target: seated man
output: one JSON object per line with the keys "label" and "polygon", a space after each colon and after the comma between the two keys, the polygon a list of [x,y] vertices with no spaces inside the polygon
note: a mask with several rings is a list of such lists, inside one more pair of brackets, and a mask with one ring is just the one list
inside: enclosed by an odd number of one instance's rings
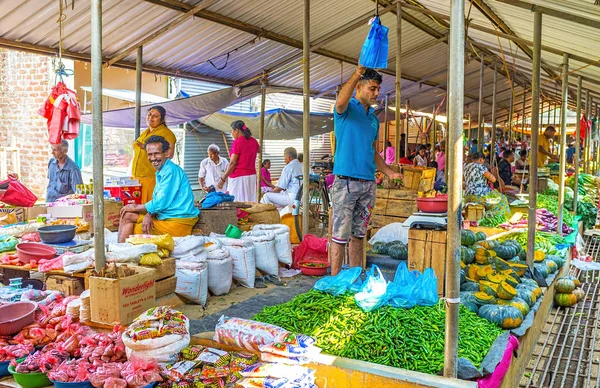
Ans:
{"label": "seated man", "polygon": [[499,191],[505,194],[513,194],[519,191],[519,188],[512,185],[513,181],[512,164],[515,160],[515,154],[510,150],[504,150],[504,156],[498,163],[498,176],[502,181],[503,185],[498,185]]}
{"label": "seated man", "polygon": [[297,158],[297,153],[296,149],[292,147],[289,147],[284,150],[284,160],[286,165],[282,171],[280,178],[276,186],[272,191],[265,193],[260,203],[273,204],[280,209],[293,204],[300,187],[300,183],[296,176],[302,175],[303,171],[302,163]]}
{"label": "seated man", "polygon": [[153,192],[152,200],[142,205],[133,204],[124,206],[121,210],[121,218],[118,233],[118,242],[123,242],[132,234],[168,234],[174,237],[180,237],[190,235],[193,227],[197,222],[199,211],[194,205],[194,198],[190,184],[184,170],[168,158],[169,142],[161,136],[152,136],[146,140],[145,146],[149,161],[156,170],[156,185]]}
{"label": "seated man", "polygon": [[222,176],[229,166],[229,162],[227,160],[220,156],[220,148],[215,144],[211,144],[207,150],[209,157],[201,161],[198,177],[199,177],[199,183],[203,191],[208,192],[212,190],[220,192],[227,192],[227,183],[225,182],[222,189],[218,189],[218,184]]}

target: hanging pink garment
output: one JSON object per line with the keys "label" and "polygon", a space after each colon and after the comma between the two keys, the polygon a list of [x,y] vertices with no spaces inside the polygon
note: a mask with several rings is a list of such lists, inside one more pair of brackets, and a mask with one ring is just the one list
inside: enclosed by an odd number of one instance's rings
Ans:
{"label": "hanging pink garment", "polygon": [[80,108],[76,93],[67,87],[63,82],[59,82],[56,86],[53,87],[50,95],[43,106],[37,113],[49,120],[47,122],[49,137],[50,144],[59,144],[62,139],[70,140],[75,139],[78,135],[81,115]]}

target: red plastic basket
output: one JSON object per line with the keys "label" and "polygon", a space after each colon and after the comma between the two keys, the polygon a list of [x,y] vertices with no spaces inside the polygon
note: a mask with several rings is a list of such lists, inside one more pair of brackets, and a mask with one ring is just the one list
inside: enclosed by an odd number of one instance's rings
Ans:
{"label": "red plastic basket", "polygon": [[[327,261],[318,260],[314,261],[303,260],[299,264],[301,272],[305,275],[310,276],[324,276],[327,272],[329,265]],[[311,264],[324,265],[317,267],[313,266],[309,266],[306,264]]]}

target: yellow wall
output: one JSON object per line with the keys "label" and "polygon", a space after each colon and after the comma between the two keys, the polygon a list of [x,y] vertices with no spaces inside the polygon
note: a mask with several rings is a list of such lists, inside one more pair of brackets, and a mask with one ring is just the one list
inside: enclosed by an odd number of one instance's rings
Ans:
{"label": "yellow wall", "polygon": [[[134,91],[136,86],[135,77],[135,71],[119,68],[112,67],[103,69],[103,88],[116,89],[124,89]],[[147,93],[166,98],[168,93],[168,77],[164,76],[147,73],[142,73],[142,92]],[[81,87],[86,86],[91,86],[91,64],[85,62],[75,61],[74,66],[75,73],[74,78],[74,84],[81,105],[84,104],[84,93]],[[117,109],[135,106],[135,104],[114,98],[109,98],[109,104],[108,109]],[[91,93],[88,93],[87,100],[88,104],[86,108],[82,106],[82,110],[91,111]],[[106,96],[103,101],[103,109],[106,110]]]}

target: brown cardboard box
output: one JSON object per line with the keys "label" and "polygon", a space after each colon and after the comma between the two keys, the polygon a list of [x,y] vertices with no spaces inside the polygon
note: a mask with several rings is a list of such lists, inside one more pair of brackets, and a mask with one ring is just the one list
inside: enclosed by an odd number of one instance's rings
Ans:
{"label": "brown cardboard box", "polygon": [[106,278],[90,276],[89,281],[90,288],[91,320],[94,322],[112,325],[120,324],[125,325],[130,323],[138,316],[146,310],[156,305],[156,301],[155,270],[141,267],[135,267],[136,274],[131,276],[118,279]]}
{"label": "brown cardboard box", "polygon": [[34,220],[38,217],[36,216],[43,214],[47,214],[47,207],[44,205],[35,205],[35,206],[27,208],[25,208],[25,212],[24,219],[26,221],[30,220]]}
{"label": "brown cardboard box", "polygon": [[[93,204],[86,205],[62,206],[52,206],[47,208],[47,212],[51,217],[58,218],[69,218],[67,219],[79,218],[83,221],[88,222],[93,229],[94,220],[93,211]],[[117,231],[120,218],[120,211],[123,206],[123,202],[108,201],[104,201],[104,227],[111,231]]]}
{"label": "brown cardboard box", "polygon": [[0,225],[8,225],[24,221],[24,209],[26,208],[20,207],[10,207],[0,207]]}
{"label": "brown cardboard box", "polygon": [[84,290],[84,283],[82,278],[75,278],[66,276],[54,275],[50,275],[46,280],[46,288],[49,290],[54,290],[59,291],[65,296],[75,295],[77,296],[81,294]]}

